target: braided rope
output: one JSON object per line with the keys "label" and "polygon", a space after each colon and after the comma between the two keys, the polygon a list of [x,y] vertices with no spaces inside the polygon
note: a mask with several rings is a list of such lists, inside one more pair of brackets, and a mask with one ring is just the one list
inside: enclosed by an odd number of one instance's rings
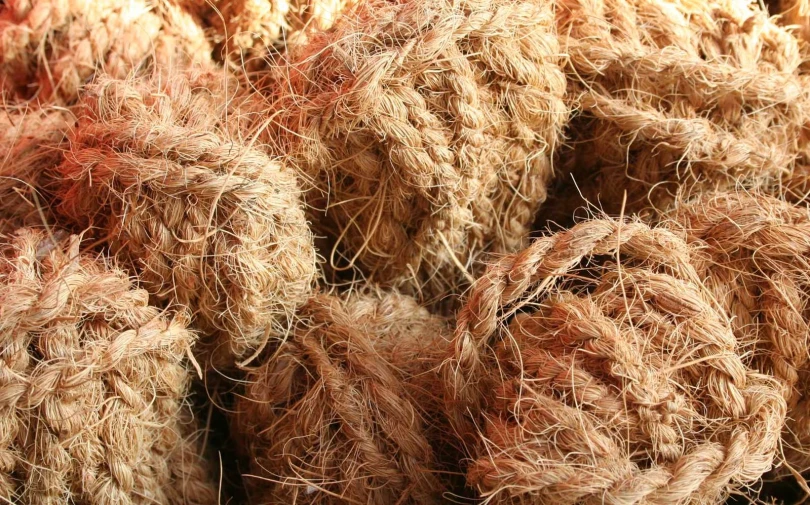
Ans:
{"label": "braided rope", "polygon": [[224,365],[261,347],[269,336],[283,334],[287,315],[307,299],[316,271],[314,245],[302,210],[295,173],[237,137],[243,111],[238,92],[222,84],[218,75],[203,75],[196,78],[180,75],[159,86],[158,81],[135,83],[110,79],[101,80],[83,102],[84,112],[70,138],[70,149],[57,171],[62,180],[59,210],[62,215],[83,226],[97,227],[116,253],[137,267],[142,282],[158,300],[170,300],[193,309],[195,320],[209,336],[203,343],[210,345],[216,365]]}
{"label": "braided rope", "polygon": [[326,295],[315,296],[299,312],[301,320],[293,337],[281,347],[275,358],[266,362],[249,376],[245,396],[237,403],[237,423],[252,463],[255,503],[329,503],[337,496],[349,502],[381,504],[388,503],[439,503],[443,486],[436,474],[436,463],[428,436],[424,410],[425,398],[414,396],[407,383],[425,371],[433,362],[418,350],[428,350],[444,330],[441,320],[431,316],[413,300],[396,294],[380,295],[355,295],[346,300]]}
{"label": "braided rope", "polygon": [[[69,502],[101,504],[192,503],[215,503],[216,495],[206,467],[188,433],[185,398],[189,377],[183,361],[194,339],[181,315],[172,319],[148,304],[148,293],[134,289],[126,274],[79,252],[78,237],[54,244],[44,233],[23,229],[3,247],[4,260],[0,269],[0,331],[3,347],[0,369],[0,496],[7,500],[46,505]],[[188,491],[180,495],[175,488]],[[181,463],[183,468],[169,467]]]}
{"label": "braided rope", "polygon": [[785,417],[784,389],[780,384],[754,370],[742,354],[728,317],[701,282],[690,247],[674,233],[635,222],[592,220],[535,241],[529,248],[495,262],[475,284],[458,316],[450,354],[442,366],[447,410],[457,431],[464,437],[473,458],[467,481],[492,502],[575,503],[667,503],[691,501],[718,503],[732,490],[755,480],[772,467]]}
{"label": "braided rope", "polygon": [[152,9],[152,2],[141,0],[9,0],[0,13],[0,88],[10,99],[28,99],[35,93],[40,99],[71,103],[77,99],[79,90],[98,69],[123,79],[151,58],[157,68],[174,68],[187,62],[202,63],[209,61],[210,49],[201,28],[191,21],[188,15],[173,6],[161,3],[159,9]]}
{"label": "braided rope", "polygon": [[553,172],[550,157],[568,115],[562,101],[565,86],[550,5],[542,3],[481,0],[452,3],[439,0],[423,3],[366,2],[341,18],[332,30],[315,37],[296,52],[292,62],[283,68],[285,86],[278,86],[271,98],[277,123],[273,125],[284,150],[293,154],[316,185],[307,202],[326,213],[314,219],[335,241],[333,261],[344,255],[349,264],[361,267],[373,280],[413,288],[427,284],[426,294],[436,294],[466,281],[471,260],[484,250],[507,251],[522,247]]}
{"label": "braided rope", "polygon": [[680,195],[696,194],[705,189],[731,190],[741,183],[754,188],[768,185],[794,170],[805,119],[802,105],[805,89],[797,71],[803,61],[796,38],[754,5],[722,0],[699,3],[648,0],[565,0],[558,5],[558,31],[569,56],[570,106],[583,111],[572,132],[577,151],[565,162],[588,200],[610,212],[619,212],[626,189],[628,212],[647,207],[664,210]]}

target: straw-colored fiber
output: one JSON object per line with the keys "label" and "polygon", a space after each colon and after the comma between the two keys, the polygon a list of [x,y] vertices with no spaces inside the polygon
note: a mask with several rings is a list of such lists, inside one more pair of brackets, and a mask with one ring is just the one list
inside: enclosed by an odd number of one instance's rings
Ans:
{"label": "straw-colored fiber", "polygon": [[[778,14],[780,17],[780,23],[785,26],[791,29],[806,43],[810,43],[810,0],[774,0],[773,3],[774,10],[773,14]],[[804,49],[808,49],[806,45]]]}
{"label": "straw-colored fiber", "polygon": [[214,365],[233,365],[233,358],[244,358],[286,331],[286,317],[308,298],[316,272],[316,257],[311,233],[304,216],[295,173],[279,161],[270,158],[256,145],[255,138],[241,136],[250,121],[245,109],[250,105],[232,79],[215,74],[177,74],[171,78],[136,81],[101,79],[82,100],[78,125],[69,137],[70,148],[55,175],[62,178],[59,207],[61,215],[107,241],[118,258],[135,267],[143,284],[157,300],[168,300],[192,309],[195,326],[203,331],[202,343],[214,353]]}
{"label": "straw-colored fiber", "polygon": [[679,0],[561,0],[557,12],[561,45],[567,53],[570,88],[569,105],[580,110],[571,132],[572,155],[565,161],[588,201],[609,212],[618,214],[627,191],[626,210],[667,209],[677,197],[714,189],[731,189],[741,184],[750,187],[766,186],[793,170],[806,113],[801,96],[806,92],[796,72],[803,61],[798,40],[755,4],[742,0],[714,0],[703,2]]}
{"label": "straw-colored fiber", "polygon": [[353,0],[174,0],[177,4],[185,6],[207,29],[215,46],[215,54],[217,58],[229,59],[249,69],[265,66],[265,58],[272,59],[275,50],[283,50],[306,41],[308,34],[329,29],[342,12],[354,4]]}
{"label": "straw-colored fiber", "polygon": [[810,426],[806,420],[810,411],[807,376],[810,371],[810,277],[810,213],[806,207],[796,206],[769,196],[730,193],[702,195],[673,212],[670,227],[680,230],[699,251],[695,263],[704,283],[731,318],[732,327],[745,352],[752,355],[757,368],[762,372],[779,379],[787,390],[789,424],[783,433],[785,454],[789,463],[804,467],[810,465]]}
{"label": "straw-colored fiber", "polygon": [[35,505],[207,504],[216,504],[216,490],[194,435],[195,429],[185,399],[190,376],[185,360],[195,339],[182,316],[170,317],[148,303],[148,293],[135,287],[126,274],[102,259],[80,254],[78,238],[24,229],[3,241],[0,265],[0,501]]}
{"label": "straw-colored fiber", "polygon": [[[672,212],[672,229],[682,228],[687,240],[698,249],[695,259],[699,274],[717,301],[726,309],[739,342],[745,343],[761,363],[759,369],[780,379],[790,388],[795,388],[799,371],[810,361],[810,329],[808,325],[810,294],[810,215],[807,208],[795,206],[773,197],[740,193],[703,194]],[[792,390],[788,396],[795,397],[801,392]]]}
{"label": "straw-colored fiber", "polygon": [[[798,153],[795,163],[795,168],[766,190],[771,194],[778,195],[788,201],[806,206],[810,200],[810,71],[802,69],[799,77],[804,92],[802,102],[799,104],[804,114],[804,122],[800,134],[791,139]],[[805,60],[805,65],[810,64],[810,58]]]}
{"label": "straw-colored fiber", "polygon": [[330,257],[337,266],[358,265],[371,280],[409,288],[426,286],[443,295],[466,279],[481,251],[503,252],[522,247],[539,204],[546,198],[546,187],[553,174],[550,158],[568,114],[562,100],[565,88],[551,2],[484,0],[453,2],[442,0],[389,2],[378,0],[365,2],[339,19],[331,31],[315,36],[282,71],[286,78],[276,88],[271,108],[282,149],[294,156],[304,172],[315,181],[316,189],[307,196],[314,220],[336,243]]}
{"label": "straw-colored fiber", "polygon": [[275,356],[248,375],[246,391],[236,408],[238,430],[251,464],[251,474],[245,476],[253,504],[293,504],[360,503],[371,505],[442,503],[442,486],[423,408],[437,392],[420,388],[418,384],[435,384],[435,378],[426,380],[446,344],[447,328],[442,320],[427,313],[413,299],[394,293],[354,294],[344,298],[317,294],[300,311],[297,329]]}
{"label": "straw-colored fiber", "polygon": [[121,79],[148,64],[166,71],[189,63],[204,63],[210,60],[210,48],[202,30],[187,13],[163,0],[7,0],[0,10],[0,89],[7,100],[24,100],[36,98],[43,102],[53,100],[69,103],[76,100],[80,88],[99,70]]}
{"label": "straw-colored fiber", "polygon": [[597,218],[535,241],[527,249],[499,260],[476,283],[459,315],[450,357],[443,366],[449,414],[470,444],[473,460],[468,469],[468,483],[492,503],[561,504],[606,503],[625,504],[722,503],[729,493],[755,482],[773,466],[786,411],[781,383],[755,369],[735,336],[730,319],[699,280],[689,246],[675,234],[640,223]]}
{"label": "straw-colored fiber", "polygon": [[61,162],[62,152],[62,143],[73,122],[72,115],[63,110],[20,107],[22,108],[7,108],[4,114],[0,114],[0,220],[4,220],[6,226],[0,231],[7,232],[25,226],[39,226],[53,223],[52,211],[49,196],[53,183],[46,178],[46,171]]}

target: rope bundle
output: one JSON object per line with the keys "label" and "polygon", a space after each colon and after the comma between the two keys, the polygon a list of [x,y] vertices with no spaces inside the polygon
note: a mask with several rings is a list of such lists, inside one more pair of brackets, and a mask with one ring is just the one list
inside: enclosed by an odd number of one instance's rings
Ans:
{"label": "rope bundle", "polygon": [[754,187],[766,185],[791,172],[805,121],[804,88],[796,72],[802,61],[798,41],[755,6],[739,1],[679,2],[652,0],[565,0],[558,3],[558,29],[570,57],[567,69],[571,78],[571,106],[582,110],[571,132],[575,154],[568,164],[588,200],[610,212],[618,212],[626,189],[628,193],[628,210],[646,207],[665,209],[677,195],[696,193],[703,189],[730,189],[741,183]]}
{"label": "rope bundle", "polygon": [[[729,492],[759,479],[774,463],[786,407],[781,384],[750,366],[726,314],[700,282],[687,244],[673,233],[636,222],[625,223],[606,219],[584,222],[562,232],[536,240],[529,248],[496,262],[475,285],[458,319],[451,356],[442,367],[448,394],[448,411],[471,445],[474,459],[468,470],[468,482],[494,503],[719,503]],[[484,431],[480,436],[472,423],[481,423]]]}
{"label": "rope bundle", "polygon": [[[238,378],[215,377],[207,425],[225,457],[245,457],[249,466],[224,465],[223,486],[239,481],[249,503],[439,504],[453,495],[494,504],[719,504],[772,470],[810,468],[810,77],[807,71],[806,0],[781,0],[777,19],[745,0],[364,0],[102,0],[0,0],[0,88],[7,103],[0,118],[0,235],[0,312],[0,501],[39,504],[213,504],[218,498],[194,434],[186,357],[196,356]],[[588,200],[610,213],[625,211],[632,219],[591,219],[527,243],[535,222],[568,213],[569,192],[538,214],[553,178],[555,156]],[[474,283],[451,329],[423,306],[451,307],[468,283]],[[61,218],[115,260],[80,252],[80,241],[50,225]],[[316,293],[316,281],[334,290],[349,277],[363,277],[367,287],[339,295]],[[331,259],[321,279],[315,245],[323,243]],[[214,71],[211,53],[227,63]],[[560,151],[564,129],[572,141]]]}
{"label": "rope bundle", "polygon": [[670,226],[681,231],[700,252],[695,261],[700,275],[715,298],[732,318],[731,322],[737,339],[754,358],[756,366],[761,371],[782,381],[787,391],[789,424],[784,433],[786,454],[789,462],[805,466],[809,460],[806,453],[810,447],[810,427],[806,420],[810,411],[806,376],[810,369],[810,341],[810,215],[807,209],[789,204],[775,198],[758,195],[722,193],[714,195],[703,195],[672,213]]}
{"label": "rope bundle", "polygon": [[359,264],[373,280],[409,287],[426,285],[442,293],[466,279],[473,259],[482,251],[508,251],[522,246],[552,174],[550,156],[568,116],[562,98],[565,89],[551,6],[548,2],[481,0],[457,2],[434,0],[427,2],[366,2],[341,18],[331,31],[315,36],[282,71],[285,79],[276,88],[271,109],[283,151],[291,153],[318,188],[307,197],[309,206],[326,211],[312,220],[335,239],[332,262],[342,253],[349,265]]}
{"label": "rope bundle", "polygon": [[251,503],[364,503],[378,505],[397,503],[439,503],[443,486],[435,474],[436,462],[429,440],[423,407],[434,392],[419,388],[418,384],[436,383],[429,373],[444,345],[445,326],[441,319],[431,316],[413,300],[394,293],[382,294],[356,294],[344,299],[327,295],[315,295],[299,312],[299,322],[291,339],[283,344],[275,356],[249,375],[247,390],[236,406],[238,431],[251,461],[252,475],[246,476],[253,485]]}
{"label": "rope bundle", "polygon": [[8,0],[0,11],[0,88],[7,99],[27,99],[35,95],[42,101],[54,100],[69,103],[75,101],[80,87],[99,69],[122,79],[146,62],[151,60],[156,68],[170,69],[186,62],[205,62],[210,52],[202,31],[186,13],[159,0]]}
{"label": "rope bundle", "polygon": [[214,365],[225,365],[259,348],[271,337],[285,332],[285,317],[307,299],[316,273],[315,250],[299,199],[299,189],[293,172],[253,146],[254,140],[240,137],[250,122],[249,103],[231,80],[210,73],[137,82],[102,79],[88,92],[64,162],[56,168],[62,183],[58,210],[65,217],[82,226],[96,228],[118,256],[135,265],[143,283],[157,300],[169,300],[192,309],[196,323],[206,336],[203,343],[212,346]]}
{"label": "rope bundle", "polygon": [[80,255],[78,236],[65,240],[47,237],[44,233],[23,229],[2,246],[0,269],[0,501],[48,505],[68,503],[107,504],[216,504],[216,494],[195,442],[189,437],[193,426],[185,403],[189,374],[183,362],[194,340],[182,317],[168,318],[158,309],[147,304],[147,292],[135,288],[125,274],[96,258]]}

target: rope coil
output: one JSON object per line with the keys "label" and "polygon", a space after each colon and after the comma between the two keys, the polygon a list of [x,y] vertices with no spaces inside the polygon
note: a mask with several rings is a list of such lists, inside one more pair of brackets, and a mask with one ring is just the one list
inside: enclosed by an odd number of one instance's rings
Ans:
{"label": "rope coil", "polygon": [[213,354],[214,366],[224,366],[261,348],[269,339],[286,333],[287,317],[308,298],[316,273],[316,253],[300,201],[296,174],[240,136],[249,120],[250,101],[241,96],[233,81],[214,74],[180,75],[168,80],[131,82],[102,78],[82,100],[83,109],[63,162],[55,169],[62,184],[58,209],[62,216],[83,227],[96,228],[118,256],[135,266],[143,284],[158,301],[168,300],[193,309],[194,322],[206,334],[202,342]]}
{"label": "rope coil", "polygon": [[484,251],[503,252],[522,247],[552,175],[551,156],[568,116],[562,99],[565,87],[551,6],[548,2],[467,1],[456,3],[434,0],[427,2],[368,2],[342,17],[332,30],[316,35],[279,71],[285,75],[269,98],[280,149],[293,155],[304,173],[314,181],[315,188],[307,195],[315,224],[335,241],[332,259],[360,266],[371,280],[417,291],[425,285],[428,297],[467,282],[474,258]]}
{"label": "rope coil", "polygon": [[430,315],[412,299],[395,293],[357,294],[344,299],[328,295],[316,295],[299,312],[299,323],[290,339],[281,346],[277,354],[248,375],[246,391],[236,407],[239,436],[248,452],[254,473],[246,477],[253,486],[253,503],[333,503],[337,497],[350,503],[388,504],[393,503],[440,503],[443,486],[437,475],[425,406],[432,391],[419,389],[418,383],[434,382],[418,378],[427,374],[443,346],[446,329],[442,320]]}
{"label": "rope coil", "polygon": [[79,254],[79,237],[55,241],[43,232],[23,228],[3,245],[0,266],[0,478],[0,497],[15,502],[48,505],[63,503],[132,504],[160,503],[175,504],[212,504],[217,501],[212,479],[193,438],[193,424],[185,400],[190,377],[183,361],[196,337],[187,330],[183,314],[170,318],[149,303],[146,291],[135,289],[127,276],[102,260]]}
{"label": "rope coil", "polygon": [[754,481],[773,466],[786,411],[783,386],[759,372],[743,356],[728,317],[701,282],[688,245],[676,233],[638,223],[601,219],[578,224],[569,230],[536,240],[529,248],[495,262],[476,283],[458,317],[449,359],[442,365],[448,413],[471,450],[473,461],[467,471],[468,482],[484,497],[496,503],[635,503],[720,502],[728,493]]}

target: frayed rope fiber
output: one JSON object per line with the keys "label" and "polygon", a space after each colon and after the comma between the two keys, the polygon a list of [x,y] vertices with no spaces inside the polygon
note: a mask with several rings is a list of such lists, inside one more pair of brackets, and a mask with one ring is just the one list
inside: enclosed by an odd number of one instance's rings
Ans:
{"label": "frayed rope fiber", "polygon": [[787,461],[798,468],[805,468],[810,461],[810,425],[807,420],[810,409],[807,385],[810,357],[810,235],[810,214],[806,207],[795,206],[773,197],[755,194],[709,193],[698,197],[670,213],[666,221],[667,226],[685,236],[694,249],[693,261],[703,282],[731,319],[732,328],[742,350],[753,357],[753,363],[757,369],[781,381],[788,401],[788,424],[783,433],[783,448]]}
{"label": "frayed rope fiber", "polygon": [[54,176],[62,180],[58,209],[61,216],[105,238],[119,258],[134,265],[143,284],[157,300],[168,300],[192,309],[195,325],[203,332],[203,346],[211,352],[214,365],[228,365],[260,349],[268,340],[285,333],[286,317],[308,298],[316,273],[316,257],[311,233],[304,216],[294,172],[253,145],[256,139],[242,137],[249,105],[233,79],[214,74],[190,74],[163,80],[122,81],[108,78],[99,80],[84,96],[78,124],[69,139],[70,148]]}
{"label": "frayed rope fiber", "polygon": [[553,173],[550,157],[569,114],[562,100],[565,88],[550,2],[518,2],[494,0],[451,2],[443,0],[393,2],[367,1],[339,19],[332,30],[317,35],[277,71],[283,74],[268,100],[280,149],[292,156],[316,186],[307,196],[314,225],[336,242],[330,258],[341,267],[341,261],[362,267],[369,279],[415,291],[424,286],[428,294],[444,294],[467,280],[481,251],[504,252],[522,247]]}
{"label": "frayed rope fiber", "polygon": [[181,315],[169,318],[162,311],[148,304],[148,293],[134,287],[127,275],[104,260],[79,253],[79,238],[22,229],[0,246],[0,462],[0,500],[34,505],[85,504],[216,504],[214,481],[192,436],[195,430],[185,399],[190,378],[185,359],[195,338]]}
{"label": "frayed rope fiber", "polygon": [[55,222],[50,204],[55,182],[48,179],[48,170],[62,160],[62,144],[74,120],[73,115],[61,108],[38,108],[21,106],[17,108],[8,107],[0,117],[0,221],[4,226],[0,229],[0,233],[9,233],[23,226],[40,226]]}
{"label": "frayed rope fiber", "polygon": [[384,505],[397,503],[442,504],[443,483],[437,471],[437,460],[430,443],[431,429],[424,410],[435,392],[420,385],[436,383],[431,370],[446,345],[447,327],[443,320],[429,314],[411,298],[395,293],[371,293],[346,296],[316,295],[301,309],[295,332],[274,357],[248,375],[246,388],[235,409],[238,437],[251,462],[251,474],[245,476],[253,504],[287,503],[306,504],[349,503]]}
{"label": "frayed rope fiber", "polygon": [[561,0],[556,7],[561,46],[568,52],[569,106],[579,110],[569,132],[573,150],[564,162],[587,201],[611,213],[619,213],[627,190],[627,212],[649,208],[665,210],[678,198],[709,190],[729,190],[741,185],[752,188],[765,187],[793,171],[807,114],[806,88],[797,74],[803,60],[798,40],[753,3],[740,0],[715,0],[704,2],[648,0]]}
{"label": "frayed rope fiber", "polygon": [[[806,0],[276,0],[0,0],[0,351],[0,502],[40,505],[265,504],[431,505],[450,502],[541,505],[720,505],[736,494],[767,500],[761,489],[771,477],[798,476],[810,465],[810,49]],[[571,207],[585,204],[592,216],[578,221]]]}
{"label": "frayed rope fiber", "polygon": [[0,8],[0,88],[6,101],[36,99],[46,102],[72,103],[77,99],[80,88],[99,70],[122,79],[147,64],[166,72],[188,64],[204,64],[210,61],[210,47],[202,30],[188,14],[164,0],[6,0]]}
{"label": "frayed rope fiber", "polygon": [[[810,55],[810,23],[810,0],[772,0],[769,6],[771,13],[779,15],[779,23],[792,30],[803,41],[802,48],[805,55]],[[805,62],[804,69],[807,70],[807,62]]]}
{"label": "frayed rope fiber", "polygon": [[273,58],[276,51],[293,50],[295,46],[305,42],[310,34],[329,29],[340,15],[354,4],[353,0],[171,0],[192,13],[206,29],[214,46],[214,54],[217,59],[229,60],[241,67],[249,69],[262,68]]}
{"label": "frayed rope fiber", "polygon": [[728,315],[699,281],[689,245],[675,233],[639,223],[597,218],[535,241],[529,248],[495,262],[473,288],[459,315],[449,358],[442,366],[449,415],[467,442],[473,460],[467,471],[468,484],[493,503],[579,504],[584,503],[721,503],[728,494],[758,480],[774,463],[787,410],[782,383],[756,369],[736,337]]}

